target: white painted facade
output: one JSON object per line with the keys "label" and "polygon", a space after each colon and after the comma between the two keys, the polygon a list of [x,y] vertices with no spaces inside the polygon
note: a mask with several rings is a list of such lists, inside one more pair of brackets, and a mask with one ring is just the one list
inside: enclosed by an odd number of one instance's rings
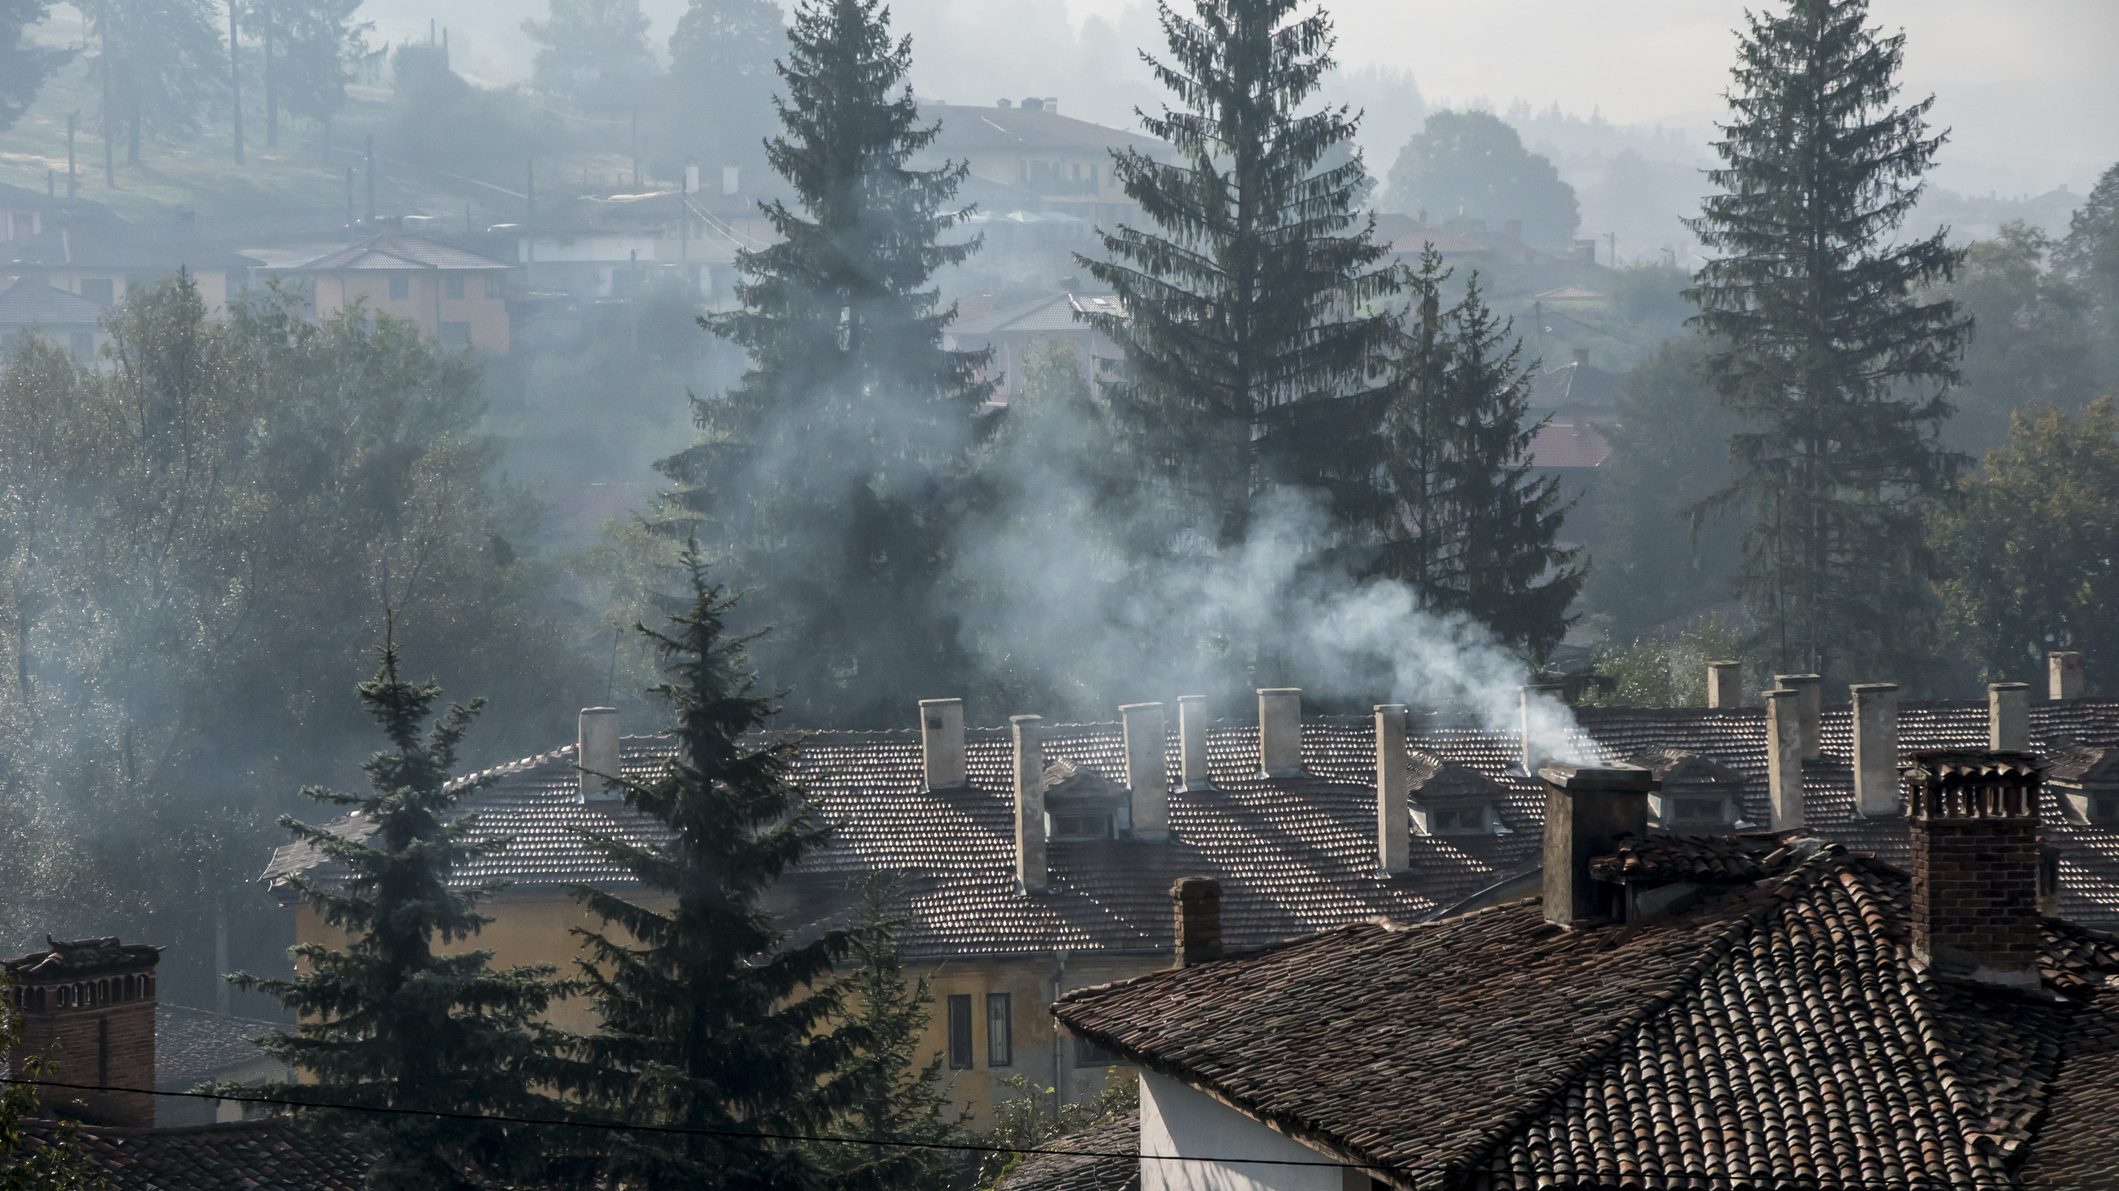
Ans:
{"label": "white painted facade", "polygon": [[[1275,1162],[1329,1162],[1333,1158],[1303,1145],[1193,1089],[1157,1074],[1142,1072],[1140,1096],[1142,1191],[1368,1191],[1371,1184],[1367,1174],[1357,1169],[1329,1166],[1271,1165]],[[1175,1161],[1170,1156],[1204,1155]]]}

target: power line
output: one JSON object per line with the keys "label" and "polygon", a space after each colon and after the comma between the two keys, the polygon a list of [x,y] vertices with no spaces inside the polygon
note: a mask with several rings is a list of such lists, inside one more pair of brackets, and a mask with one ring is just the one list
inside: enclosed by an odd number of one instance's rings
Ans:
{"label": "power line", "polygon": [[[1374,1171],[1379,1173],[1468,1175],[1479,1169],[1430,1164],[1380,1165],[1321,1159],[1259,1158],[1212,1154],[1161,1154],[1048,1146],[1021,1146],[685,1126],[670,1126],[575,1118],[545,1118],[378,1105],[356,1105],[260,1095],[228,1095],[3,1077],[0,1084],[217,1101],[450,1120],[637,1133],[870,1146],[874,1147],[1038,1156],[1049,1155],[1134,1161],[1213,1162],[1239,1165]],[[1782,1180],[1780,1185],[1794,1187],[1825,1186],[1852,1189],[1872,1188],[1887,1191],[1921,1188],[1995,1191],[2018,1186],[2010,1181],[1957,1180],[1930,1176],[1912,1176],[1902,1179],[1854,1179],[1818,1174]],[[1738,1181],[1755,1188],[1771,1188],[1774,1182],[1743,1173],[1721,1175],[1678,1170],[1652,1174],[1637,1171],[1628,1181],[1693,1184]]]}

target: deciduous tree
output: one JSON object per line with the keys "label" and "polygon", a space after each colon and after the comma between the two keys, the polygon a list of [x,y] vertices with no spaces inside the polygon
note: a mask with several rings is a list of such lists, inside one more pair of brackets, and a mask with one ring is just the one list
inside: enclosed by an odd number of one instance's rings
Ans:
{"label": "deciduous tree", "polygon": [[1437,222],[1461,216],[1483,220],[1498,229],[1508,220],[1521,220],[1524,240],[1544,247],[1565,247],[1574,235],[1579,221],[1576,194],[1561,178],[1550,159],[1526,150],[1516,130],[1497,116],[1483,111],[1439,111],[1429,116],[1422,129],[1402,148],[1387,177],[1386,197],[1392,209],[1407,214],[1423,213]]}

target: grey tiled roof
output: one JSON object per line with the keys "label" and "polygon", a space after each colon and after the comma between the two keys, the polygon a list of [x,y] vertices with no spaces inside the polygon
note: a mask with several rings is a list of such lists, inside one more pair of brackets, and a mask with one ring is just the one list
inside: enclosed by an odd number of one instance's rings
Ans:
{"label": "grey tiled roof", "polygon": [[[1015,886],[1011,751],[1005,732],[982,728],[968,733],[966,788],[926,790],[915,732],[819,733],[804,738],[793,773],[837,830],[829,846],[805,862],[797,875],[826,879],[865,870],[891,870],[904,876],[912,955],[1031,954],[1057,950],[1157,953],[1173,946],[1168,887],[1180,875],[1219,877],[1229,946],[1250,947],[1374,916],[1415,921],[1531,870],[1539,862],[1544,789],[1519,772],[1516,734],[1416,724],[1408,745],[1438,762],[1470,771],[1497,787],[1502,833],[1412,837],[1410,872],[1386,876],[1375,867],[1374,734],[1367,718],[1311,718],[1304,726],[1305,777],[1273,780],[1259,775],[1257,730],[1247,723],[1218,726],[1208,736],[1213,789],[1172,791],[1167,842],[1056,840],[1049,845],[1050,889],[1027,895]],[[628,878],[580,840],[579,829],[646,843],[657,838],[653,823],[617,802],[581,803],[572,745],[465,778],[484,784],[466,798],[471,812],[511,846],[458,875],[466,883],[501,877],[523,887],[624,886]],[[1744,819],[1760,825],[1770,821],[1759,709],[1582,709],[1582,751],[1609,762],[1660,749],[1698,753],[1741,775]],[[1824,758],[1805,767],[1809,830],[1896,862],[1903,862],[1908,842],[1901,820],[1861,818],[1853,806],[1848,715],[1844,706],[1824,713]],[[2049,803],[2044,830],[2062,852],[2063,914],[2089,925],[2119,926],[2119,832],[2067,824]],[[1985,703],[1908,704],[1901,713],[1901,749],[1983,746],[1987,729]],[[2119,701],[2099,699],[2033,706],[2034,749],[2062,740],[2119,740]],[[1115,723],[1049,728],[1044,753],[1122,783],[1121,735]],[[623,742],[626,775],[648,778],[670,753],[664,738],[632,737]],[[293,843],[276,850],[263,878],[272,883],[318,863],[314,849]],[[1174,731],[1167,746],[1171,781],[1180,773]],[[359,831],[358,820],[341,820],[337,830]]]}
{"label": "grey tiled roof", "polygon": [[101,321],[103,307],[96,302],[50,285],[33,273],[10,279],[0,278],[0,326],[35,326],[49,328],[93,328]]}
{"label": "grey tiled roof", "polygon": [[[136,1130],[84,1126],[77,1136],[89,1168],[112,1191],[364,1191],[371,1157],[338,1130],[281,1117],[180,1128]],[[25,1126],[33,1144],[41,1144],[52,1135],[53,1123],[47,1120],[31,1120]]]}
{"label": "grey tiled roof", "polygon": [[510,263],[426,237],[392,232],[385,232],[289,268],[300,273],[351,270],[504,270],[512,267]]}
{"label": "grey tiled roof", "polygon": [[1056,1141],[1046,1143],[1039,1148],[1054,1151],[1028,1156],[995,1184],[995,1191],[1138,1191],[1142,1184],[1139,1151],[1140,1121],[1137,1108]]}
{"label": "grey tiled roof", "polygon": [[156,1087],[166,1090],[187,1090],[201,1083],[228,1075],[267,1058],[251,1040],[281,1030],[277,1023],[220,1014],[207,1010],[162,1003],[156,1004]]}

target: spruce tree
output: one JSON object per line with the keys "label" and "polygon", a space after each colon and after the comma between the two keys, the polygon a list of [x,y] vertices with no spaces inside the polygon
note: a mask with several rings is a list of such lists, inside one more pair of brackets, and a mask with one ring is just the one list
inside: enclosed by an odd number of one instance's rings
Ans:
{"label": "spruce tree", "polygon": [[1779,13],[1752,15],[1742,39],[1713,184],[1721,189],[1688,224],[1717,257],[1700,269],[1688,294],[1700,309],[1694,321],[1716,342],[1710,368],[1726,405],[1747,424],[1730,441],[1735,479],[1711,506],[1748,509],[1743,588],[1746,604],[1774,666],[1844,675],[1911,662],[1927,653],[1928,563],[1921,527],[1926,500],[1947,485],[1957,461],[1935,441],[1969,325],[1951,300],[1918,296],[1930,284],[1948,279],[1960,258],[1941,232],[1904,240],[1896,232],[1922,193],[1921,178],[1945,138],[1926,126],[1932,99],[1895,106],[1904,36],[1881,36],[1867,24],[1867,0],[1789,0]]}
{"label": "spruce tree", "polygon": [[713,330],[743,347],[751,365],[734,391],[695,403],[702,441],[659,465],[679,486],[673,496],[678,522],[698,525],[716,556],[744,585],[772,592],[779,634],[759,646],[760,661],[804,717],[842,724],[896,722],[914,674],[928,685],[954,683],[967,669],[954,625],[941,610],[953,478],[969,438],[971,413],[994,389],[982,375],[987,353],[944,350],[941,332],[955,315],[930,282],[936,270],[966,260],[977,241],[943,245],[940,237],[969,213],[951,203],[967,167],[957,162],[917,171],[906,163],[933,141],[939,126],[922,124],[909,86],[910,42],[891,38],[881,0],[807,0],[796,10],[777,108],[783,131],[766,146],[770,162],[795,193],[794,207],[778,200],[762,205],[779,238],[768,247],[739,253],[739,308],[711,320]]}
{"label": "spruce tree", "polygon": [[1367,180],[1359,154],[1346,152],[1359,122],[1344,106],[1302,111],[1331,67],[1332,25],[1322,10],[1301,17],[1306,0],[1198,0],[1190,17],[1158,4],[1170,57],[1148,63],[1171,97],[1157,116],[1140,113],[1146,132],[1172,145],[1171,161],[1130,150],[1114,155],[1113,174],[1147,217],[1147,226],[1098,231],[1105,258],[1081,263],[1120,298],[1124,314],[1094,315],[1089,322],[1124,348],[1128,375],[1113,387],[1113,402],[1152,472],[1173,485],[1188,529],[1211,543],[1241,538],[1260,494],[1275,485],[1296,485],[1321,491],[1341,524],[1365,523],[1375,515],[1383,394],[1370,372],[1389,338],[1388,313],[1369,306],[1395,289],[1395,274],[1355,206]]}
{"label": "spruce tree", "polygon": [[72,51],[32,43],[27,36],[28,30],[42,22],[49,14],[50,0],[0,0],[0,132],[4,132],[19,120],[51,75],[71,57]]}
{"label": "spruce tree", "polygon": [[1444,311],[1440,298],[1449,274],[1430,247],[1409,281],[1412,300],[1393,369],[1393,401],[1386,418],[1388,453],[1384,467],[1392,495],[1377,569],[1407,583],[1425,608],[1464,615],[1483,623],[1495,637],[1533,662],[1543,662],[1571,623],[1568,611],[1586,576],[1576,551],[1557,540],[1567,511],[1554,478],[1533,475],[1528,446],[1542,423],[1528,420],[1529,381],[1510,325],[1487,306],[1474,273],[1459,301]]}
{"label": "spruce tree", "polygon": [[692,1132],[615,1134],[606,1157],[605,1180],[613,1187],[711,1186],[730,1189],[822,1187],[828,1177],[815,1152],[783,1138],[820,1132],[845,1105],[853,1086],[841,1074],[862,1038],[854,1028],[827,1029],[841,1005],[829,972],[852,944],[846,931],[831,931],[792,945],[774,926],[761,902],[781,875],[820,845],[826,830],[788,778],[793,742],[759,737],[773,712],[746,667],[743,638],[729,636],[724,623],[734,601],[709,582],[696,547],[684,553],[692,598],[667,631],[641,629],[660,649],[667,678],[655,691],[672,706],[675,756],[648,780],[619,779],[625,801],[666,830],[664,841],[647,844],[592,834],[593,846],[638,883],[634,893],[582,889],[577,894],[600,926],[579,931],[587,951],[579,966],[602,1022],[600,1032],[579,1040],[574,1067],[562,1082],[590,1106],[627,1122]]}
{"label": "spruce tree", "polygon": [[359,686],[359,699],[388,742],[364,764],[371,790],[360,795],[310,787],[303,794],[327,805],[352,808],[361,829],[346,832],[283,818],[282,824],[329,862],[326,870],[288,878],[298,895],[344,942],[305,942],[290,950],[299,971],[291,978],[230,977],[237,986],[271,994],[300,1019],[294,1030],[261,1039],[260,1048],[300,1071],[302,1080],[245,1089],[246,1093],[392,1113],[345,1112],[332,1126],[359,1134],[377,1156],[368,1178],[371,1187],[466,1188],[534,1179],[545,1139],[530,1125],[420,1116],[419,1111],[552,1118],[559,1112],[533,1090],[552,1077],[550,1036],[538,1020],[561,990],[550,966],[494,968],[490,951],[461,947],[491,920],[477,906],[505,883],[461,878],[466,866],[505,847],[506,841],[485,836],[458,807],[471,786],[449,781],[458,747],[483,701],[434,713],[439,687],[402,679],[394,637],[386,633],[377,675]]}

